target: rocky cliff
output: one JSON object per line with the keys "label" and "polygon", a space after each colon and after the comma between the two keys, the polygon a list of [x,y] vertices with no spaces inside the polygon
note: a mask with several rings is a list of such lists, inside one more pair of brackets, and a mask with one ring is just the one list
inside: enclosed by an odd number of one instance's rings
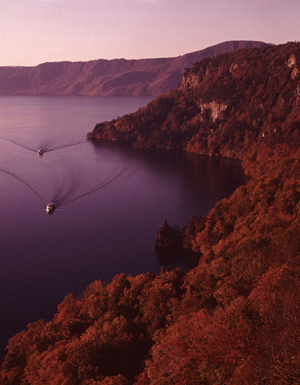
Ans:
{"label": "rocky cliff", "polygon": [[267,147],[273,151],[280,145],[284,144],[290,148],[295,148],[299,145],[300,61],[300,43],[289,43],[284,45],[239,50],[232,53],[222,54],[212,59],[206,58],[186,70],[178,88],[152,101],[148,105],[134,113],[112,121],[97,124],[88,137],[95,139],[110,139],[131,142],[135,147],[148,148],[178,148],[188,151],[208,155],[220,155],[242,159],[247,155],[256,157],[258,152]]}
{"label": "rocky cliff", "polygon": [[266,46],[266,43],[251,41],[229,41],[207,48],[203,50],[172,58],[166,58],[131,60],[120,59],[108,60],[97,60],[85,62],[64,62],[44,63],[34,67],[0,67],[0,94],[47,95],[122,95],[138,96],[145,95],[157,96],[177,87],[180,81],[185,67],[189,67],[195,62],[206,57],[212,57],[223,52],[231,52],[240,48],[259,46]]}

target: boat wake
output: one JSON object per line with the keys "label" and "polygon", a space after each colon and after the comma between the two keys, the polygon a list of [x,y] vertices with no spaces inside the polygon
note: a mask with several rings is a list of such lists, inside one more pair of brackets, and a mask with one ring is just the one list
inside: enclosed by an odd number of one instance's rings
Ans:
{"label": "boat wake", "polygon": [[[62,184],[58,192],[52,196],[52,200],[46,201],[38,191],[29,184],[26,180],[15,173],[4,169],[0,169],[0,172],[8,175],[14,178],[25,186],[35,194],[39,199],[43,207],[47,213],[53,213],[57,208],[61,208],[67,205],[84,198],[89,195],[107,187],[113,183],[128,177],[136,171],[130,171],[125,167],[120,170],[112,174],[91,188],[79,194],[72,197],[79,187],[75,181],[71,181],[68,187],[66,183]],[[47,204],[44,202],[48,202]]]}
{"label": "boat wake", "polygon": [[11,139],[4,138],[0,138],[2,140],[10,142],[18,146],[31,151],[36,152],[39,150],[30,147],[26,145],[24,145],[15,141]]}
{"label": "boat wake", "polygon": [[0,172],[8,175],[14,178],[20,182],[29,189],[38,197],[41,202],[44,208],[44,205],[45,207],[44,201],[41,195],[26,181],[22,178],[16,174],[7,170],[3,169],[0,169]]}
{"label": "boat wake", "polygon": [[77,142],[63,145],[59,146],[55,146],[53,147],[47,144],[42,144],[40,145],[36,148],[31,147],[18,142],[12,139],[4,138],[0,138],[2,140],[10,142],[20,147],[39,154],[40,155],[44,154],[42,153],[50,152],[66,148],[80,145],[88,143],[86,142],[88,141]]}
{"label": "boat wake", "polygon": [[78,142],[64,145],[55,147],[51,147],[46,145],[42,146],[38,147],[43,150],[44,154],[46,152],[50,152],[66,148],[80,145],[88,143],[86,141],[84,142]]}
{"label": "boat wake", "polygon": [[103,189],[111,184],[120,180],[128,177],[134,173],[136,171],[132,171],[128,172],[128,169],[125,167],[116,173],[106,178],[96,185],[90,189],[74,197],[70,198],[69,198],[71,194],[74,190],[73,188],[70,188],[68,193],[66,193],[62,196],[57,196],[52,200],[55,202],[57,207],[63,207],[74,202],[86,197],[87,196],[100,190]]}

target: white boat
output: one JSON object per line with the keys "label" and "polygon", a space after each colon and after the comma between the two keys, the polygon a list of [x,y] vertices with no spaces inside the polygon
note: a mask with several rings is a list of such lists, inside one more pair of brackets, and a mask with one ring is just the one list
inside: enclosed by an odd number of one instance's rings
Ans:
{"label": "white boat", "polygon": [[38,155],[43,155],[43,149],[38,149],[38,153],[37,151]]}
{"label": "white boat", "polygon": [[48,214],[49,214],[53,213],[56,208],[56,204],[55,202],[51,202],[49,203],[48,203],[45,209]]}

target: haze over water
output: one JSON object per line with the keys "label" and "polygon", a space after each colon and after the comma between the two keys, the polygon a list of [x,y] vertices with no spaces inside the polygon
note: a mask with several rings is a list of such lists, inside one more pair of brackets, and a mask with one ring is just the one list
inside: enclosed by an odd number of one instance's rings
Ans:
{"label": "haze over water", "polygon": [[[232,160],[208,158],[180,152],[143,151],[113,144],[97,145],[85,139],[86,133],[94,127],[95,123],[114,118],[136,110],[149,102],[150,98],[51,97],[0,96],[0,195],[1,205],[0,228],[0,285],[1,332],[0,349],[4,348],[11,336],[25,328],[28,323],[42,319],[49,320],[56,311],[58,305],[68,293],[81,294],[88,284],[97,279],[109,282],[116,274],[124,273],[134,275],[151,271],[157,274],[164,262],[158,260],[154,248],[154,238],[161,223],[166,218],[171,225],[185,226],[193,214],[206,215],[216,201],[228,196],[245,180],[239,163]],[[57,208],[52,215],[46,215],[45,206],[50,201],[57,202]],[[171,266],[190,267],[185,260],[168,261]],[[40,147],[46,151],[41,157],[37,153]]]}

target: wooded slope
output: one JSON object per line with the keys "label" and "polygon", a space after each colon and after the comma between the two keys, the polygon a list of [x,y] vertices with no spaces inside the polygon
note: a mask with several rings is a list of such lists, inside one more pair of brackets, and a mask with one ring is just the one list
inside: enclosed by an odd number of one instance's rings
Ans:
{"label": "wooded slope", "polygon": [[136,147],[147,148],[177,148],[196,153],[210,155],[220,155],[242,159],[247,154],[255,153],[265,146],[272,149],[281,144],[297,147],[299,121],[298,117],[300,98],[298,65],[300,69],[299,44],[291,43],[286,45],[240,50],[233,53],[220,55],[214,59],[205,59],[186,70],[178,88],[165,95],[160,96],[136,112],[115,120],[97,124],[89,136],[95,140],[102,139],[128,141]]}

